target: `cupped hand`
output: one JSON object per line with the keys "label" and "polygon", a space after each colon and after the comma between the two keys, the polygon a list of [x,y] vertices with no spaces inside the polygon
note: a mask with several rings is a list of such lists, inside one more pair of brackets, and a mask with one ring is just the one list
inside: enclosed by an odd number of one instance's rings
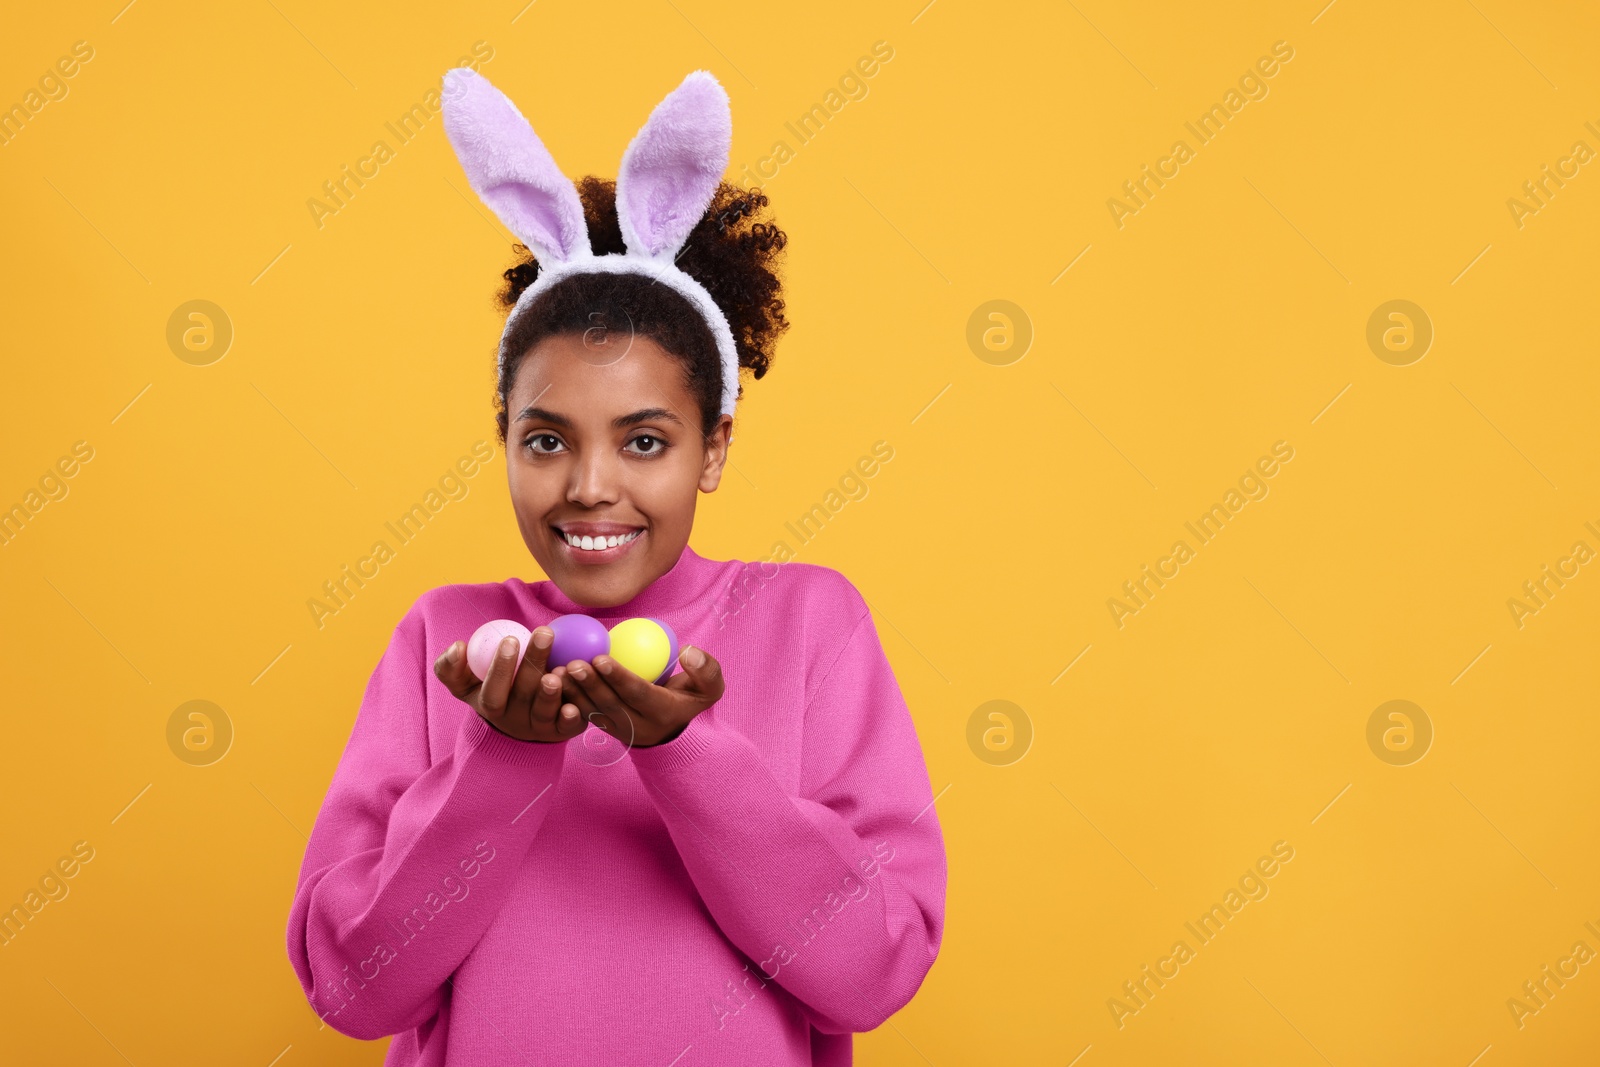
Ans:
{"label": "cupped hand", "polygon": [[514,636],[503,637],[486,676],[481,682],[468,667],[465,642],[455,641],[434,663],[435,674],[453,695],[469,705],[496,730],[508,736],[524,741],[556,742],[569,740],[582,734],[586,725],[573,704],[562,705],[563,676],[567,668],[559,666],[547,672],[546,661],[554,633],[544,625],[532,631],[531,646],[519,665],[517,661],[518,643]]}
{"label": "cupped hand", "polygon": [[596,656],[591,664],[579,660],[556,668],[567,673],[561,690],[583,719],[631,747],[650,747],[672,740],[699,714],[720,699],[724,692],[724,679],[718,662],[702,649],[687,645],[678,656],[682,672],[676,672],[661,686],[643,680],[607,654]]}

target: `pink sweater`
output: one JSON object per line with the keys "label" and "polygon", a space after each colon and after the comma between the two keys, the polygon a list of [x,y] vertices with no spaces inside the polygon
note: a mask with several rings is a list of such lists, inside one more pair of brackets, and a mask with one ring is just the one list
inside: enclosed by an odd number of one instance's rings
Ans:
{"label": "pink sweater", "polygon": [[[337,1031],[367,1040],[395,1034],[385,1064],[441,1067],[511,1064],[528,1067],[849,1065],[853,1033],[875,1028],[912,999],[936,957],[942,938],[947,863],[929,779],[913,723],[864,600],[844,575],[823,566],[707,560],[686,546],[675,566],[623,606],[590,610],[570,600],[551,581],[444,586],[424,594],[401,620],[372,676],[308,844],[288,922],[288,954],[312,1007]],[[524,742],[501,734],[448,692],[431,671],[435,657],[489,618],[515,618],[532,628],[568,611],[591,614],[607,623],[643,614],[667,620],[683,643],[705,647],[723,666],[726,694],[667,744],[630,750],[595,727],[567,743]]]}

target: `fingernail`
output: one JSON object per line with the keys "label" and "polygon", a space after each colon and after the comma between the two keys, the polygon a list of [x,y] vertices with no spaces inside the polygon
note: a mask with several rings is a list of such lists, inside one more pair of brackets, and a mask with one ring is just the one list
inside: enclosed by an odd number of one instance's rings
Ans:
{"label": "fingernail", "polygon": [[545,627],[539,627],[534,630],[532,634],[532,642],[535,648],[546,649],[553,643],[553,631]]}
{"label": "fingernail", "polygon": [[517,639],[513,636],[508,635],[501,640],[498,650],[499,655],[505,658],[511,658],[515,656],[517,651]]}
{"label": "fingernail", "polygon": [[546,691],[553,692],[559,687],[559,680],[556,676],[547,674],[542,680],[543,687]]}
{"label": "fingernail", "polygon": [[595,661],[596,668],[603,674],[609,674],[612,670],[612,664],[609,658],[603,657]]}
{"label": "fingernail", "polygon": [[690,645],[685,651],[684,656],[684,661],[686,665],[692,668],[698,668],[705,663],[705,655],[699,648]]}

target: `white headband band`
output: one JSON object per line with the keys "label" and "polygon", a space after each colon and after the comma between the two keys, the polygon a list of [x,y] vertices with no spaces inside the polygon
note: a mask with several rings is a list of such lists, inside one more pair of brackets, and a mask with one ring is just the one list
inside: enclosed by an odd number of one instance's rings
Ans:
{"label": "white headband band", "polygon": [[675,291],[689,301],[711,329],[720,359],[722,384],[721,414],[734,414],[738,389],[738,358],[729,323],[711,296],[699,282],[670,262],[664,263],[627,255],[608,254],[561,261],[546,270],[542,264],[537,279],[521,293],[507,319],[498,354],[497,377],[513,354],[506,348],[520,318],[540,295],[559,281],[573,275],[603,273],[614,274],[631,273],[647,276]]}
{"label": "white headband band", "polygon": [[530,125],[507,97],[469,67],[446,72],[441,97],[447,135],[475,193],[532,252],[540,267],[535,281],[520,294],[503,330],[498,357],[501,371],[512,354],[505,347],[522,315],[542,293],[562,279],[580,274],[636,274],[652,278],[687,299],[709,326],[718,351],[722,379],[721,414],[733,415],[739,387],[737,351],[729,322],[703,285],[676,266],[676,259],[694,226],[705,216],[727,166],[731,144],[731,115],[727,94],[709,72],[693,71],[655,109],[625,150],[616,183],[616,206],[626,253],[593,255],[577,187],[562,174]]}

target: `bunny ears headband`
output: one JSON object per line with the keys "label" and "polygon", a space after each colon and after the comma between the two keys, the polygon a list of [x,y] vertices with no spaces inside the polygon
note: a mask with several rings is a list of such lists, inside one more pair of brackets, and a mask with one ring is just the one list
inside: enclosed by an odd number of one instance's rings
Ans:
{"label": "bunny ears headband", "polygon": [[520,315],[549,287],[567,276],[586,273],[633,273],[648,276],[685,297],[703,317],[713,334],[722,364],[722,414],[733,414],[739,383],[737,353],[728,320],[704,287],[674,264],[677,255],[710,204],[728,162],[731,144],[731,115],[727,93],[709,72],[693,71],[659,103],[624,152],[616,183],[616,205],[626,253],[599,255],[592,253],[582,205],[574,183],[563,175],[531,126],[507,97],[471,68],[448,70],[443,79],[442,108],[446,133],[474,191],[539,261],[538,277],[519,297],[507,320],[498,355],[502,369],[509,355],[505,345]]}

